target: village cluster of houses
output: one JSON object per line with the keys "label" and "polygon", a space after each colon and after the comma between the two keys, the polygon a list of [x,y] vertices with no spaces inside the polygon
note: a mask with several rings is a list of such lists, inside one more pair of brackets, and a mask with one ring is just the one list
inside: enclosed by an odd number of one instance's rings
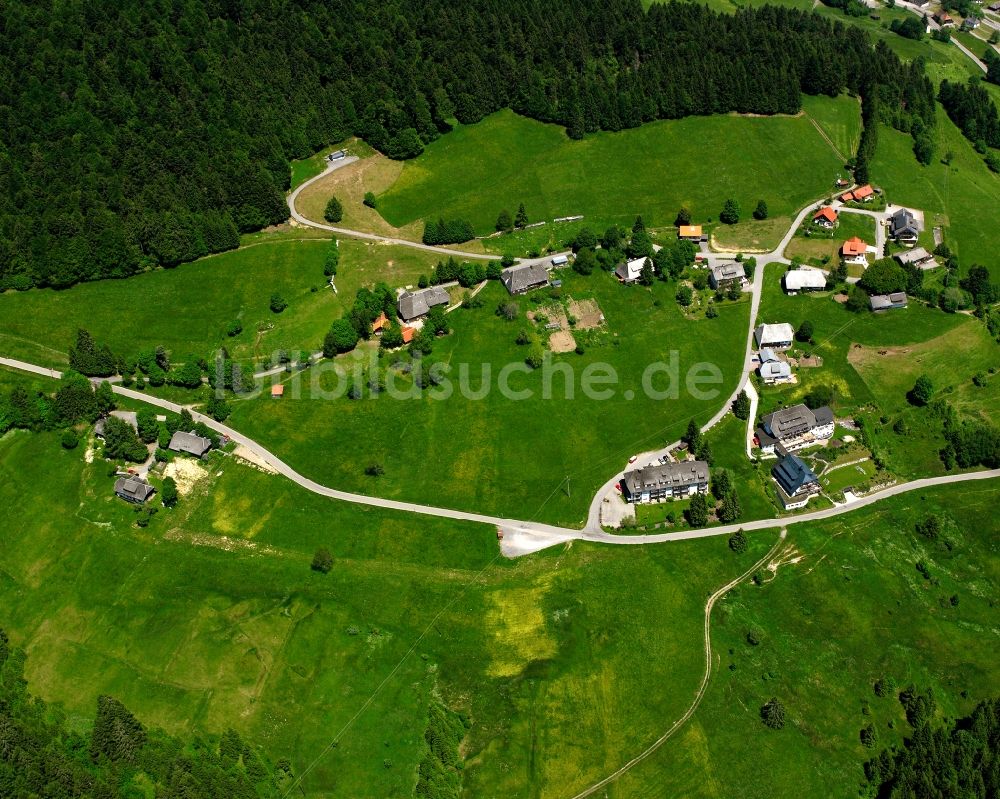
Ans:
{"label": "village cluster of houses", "polygon": [[[131,504],[142,505],[155,493],[155,488],[139,475],[130,472],[125,474],[119,474],[114,486],[114,494]],[[172,451],[200,458],[204,457],[213,445],[211,440],[192,431],[176,431],[172,435],[167,448]],[[115,410],[110,414],[128,423],[134,430],[138,431],[137,414],[133,412]],[[102,418],[95,423],[95,435],[103,439],[106,419]]]}

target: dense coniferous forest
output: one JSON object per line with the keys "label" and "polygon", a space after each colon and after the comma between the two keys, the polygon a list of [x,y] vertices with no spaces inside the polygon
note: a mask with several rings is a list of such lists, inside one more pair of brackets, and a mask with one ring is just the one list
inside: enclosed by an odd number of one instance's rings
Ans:
{"label": "dense coniferous forest", "polygon": [[63,287],[85,280],[129,275],[159,265],[168,266],[238,245],[238,235],[287,218],[282,192],[289,184],[288,162],[355,133],[392,158],[409,158],[449,128],[449,118],[468,124],[502,108],[566,126],[569,136],[636,126],[654,119],[734,111],[767,114],[798,112],[801,93],[877,93],[881,119],[912,131],[933,121],[933,92],[918,63],[905,67],[882,43],[873,50],[865,32],[804,12],[768,6],[720,15],[692,2],[655,5],[646,13],[638,0],[359,0],[278,2],[271,0],[216,0],[170,3],[154,0],[33,1],[5,4],[0,20],[0,288]]}
{"label": "dense coniferous forest", "polygon": [[948,727],[932,729],[933,697],[922,697],[923,702],[915,707],[904,701],[908,719],[914,732],[899,748],[885,751],[865,765],[867,784],[861,795],[883,799],[939,798],[992,799],[1000,794],[1000,698],[981,702],[967,718],[955,721]]}
{"label": "dense coniferous forest", "polygon": [[65,798],[82,796],[96,799],[147,796],[149,787],[155,786],[155,795],[164,799],[254,799],[280,796],[292,770],[286,760],[271,768],[231,729],[216,740],[198,739],[187,743],[158,730],[146,730],[125,706],[110,696],[99,697],[93,726],[84,733],[67,725],[64,713],[28,693],[24,677],[25,653],[11,646],[5,633],[0,629],[0,796]]}
{"label": "dense coniferous forest", "polygon": [[974,84],[964,85],[945,80],[941,84],[939,92],[939,100],[951,119],[962,131],[965,136],[975,143],[1000,148],[1000,115],[988,93],[981,87]]}

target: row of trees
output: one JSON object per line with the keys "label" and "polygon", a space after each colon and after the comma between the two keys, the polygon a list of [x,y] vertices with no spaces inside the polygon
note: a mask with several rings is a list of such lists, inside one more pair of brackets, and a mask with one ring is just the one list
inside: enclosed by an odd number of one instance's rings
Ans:
{"label": "row of trees", "polygon": [[288,163],[353,134],[394,158],[409,158],[450,128],[451,117],[467,125],[503,108],[566,127],[569,136],[633,127],[655,119],[728,112],[797,113],[802,94],[877,93],[885,119],[909,131],[911,118],[929,119],[914,101],[923,90],[920,60],[906,67],[881,43],[873,49],[865,32],[804,11],[767,6],[724,15],[692,3],[655,4],[646,12],[638,0],[531,0],[407,3],[402,0],[347,0],[336,5],[306,0],[292,10],[274,0],[180,5],[167,14],[136,0],[94,6],[18,4],[5,15],[0,51],[0,245],[0,289],[71,285],[79,281],[131,275],[157,265],[168,266],[238,245],[239,234],[287,219]]}
{"label": "row of trees", "polygon": [[291,764],[285,759],[271,766],[232,729],[217,737],[182,740],[157,729],[147,729],[121,702],[110,696],[99,696],[93,722],[67,724],[67,715],[30,693],[25,675],[26,653],[12,645],[6,633],[0,629],[0,728],[3,732],[0,755],[0,791],[5,796],[43,796],[57,799],[80,796],[109,798],[135,796],[136,785],[145,785],[158,796],[173,799],[214,799],[221,796],[262,799],[281,796],[292,779]]}

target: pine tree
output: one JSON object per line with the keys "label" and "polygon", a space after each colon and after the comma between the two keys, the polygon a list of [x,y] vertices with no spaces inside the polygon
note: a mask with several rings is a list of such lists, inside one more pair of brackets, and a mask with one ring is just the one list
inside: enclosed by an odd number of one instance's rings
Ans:
{"label": "pine tree", "polygon": [[514,221],[514,226],[519,229],[522,229],[526,227],[529,221],[524,204],[521,203],[516,214]]}

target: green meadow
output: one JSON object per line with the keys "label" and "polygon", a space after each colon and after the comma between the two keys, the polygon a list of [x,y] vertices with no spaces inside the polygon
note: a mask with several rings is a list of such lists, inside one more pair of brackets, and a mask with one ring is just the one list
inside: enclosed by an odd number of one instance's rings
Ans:
{"label": "green meadow", "polygon": [[[995,513],[998,498],[996,481],[908,494],[830,521],[791,528],[783,550],[759,587],[748,580],[715,607],[713,630],[715,669],[707,694],[694,717],[669,743],[619,781],[612,796],[746,797],[750,799],[799,796],[856,797],[864,777],[862,763],[912,734],[896,694],[910,684],[935,692],[937,723],[968,714],[980,700],[994,696],[1000,670],[989,641],[995,637],[995,598],[1000,582],[995,540],[1000,530]],[[759,709],[774,696],[785,706],[786,722],[782,730],[770,730],[761,723]],[[933,513],[942,520],[941,538],[932,542],[914,532],[914,525]],[[874,750],[863,747],[858,734],[871,723],[879,740]],[[882,699],[874,694],[873,684],[890,677],[898,688]],[[927,565],[929,580],[916,569],[918,560]],[[752,629],[759,644],[747,642]]]}
{"label": "green meadow", "polygon": [[[217,735],[230,726],[273,759],[289,757],[304,796],[407,797],[413,792],[429,705],[434,696],[465,717],[464,796],[567,796],[604,777],[653,742],[692,702],[704,668],[702,606],[708,593],[747,569],[777,540],[774,531],[751,534],[749,552],[732,554],[724,537],[635,548],[576,543],[512,562],[499,557],[491,528],[342,505],[217,453],[185,487],[175,510],[160,509],[146,529],[135,527],[132,509],[113,497],[104,464],[60,447],[57,434],[12,432],[0,440],[0,626],[29,651],[28,687],[79,722],[91,716],[98,695],[111,692],[143,721],[187,736]],[[830,522],[794,529],[763,587],[744,582],[714,611],[714,675],[699,711],[666,746],[610,787],[608,796],[673,795],[853,795],[867,751],[858,745],[857,730],[870,719],[879,725],[881,743],[897,742],[906,729],[897,703],[871,697],[871,681],[883,675],[933,688],[943,715],[966,712],[1000,677],[984,640],[1000,576],[991,552],[996,486],[982,483],[903,496]],[[789,725],[777,734],[761,727],[756,708],[774,694],[788,707]],[[933,544],[912,535],[913,523],[931,511],[944,518],[942,540]],[[330,549],[335,563],[327,576],[309,570],[312,553],[320,546]],[[917,558],[927,563],[934,581],[925,581],[912,567]],[[763,632],[757,648],[745,643],[750,626]],[[5,386],[21,380],[0,371]]]}
{"label": "green meadow", "polygon": [[[265,241],[168,270],[161,269],[124,280],[111,280],[80,284],[65,290],[41,289],[0,294],[0,350],[4,355],[60,368],[67,363],[67,350],[80,327],[88,329],[98,341],[108,344],[115,353],[134,356],[138,351],[162,344],[180,362],[192,354],[202,358],[223,346],[237,359],[269,355],[278,349],[317,351],[329,326],[352,302],[357,288],[384,280],[393,285],[415,284],[420,274],[429,273],[437,258],[415,249],[340,239],[341,259],[337,278],[338,294],[330,288],[322,270],[329,239],[284,239]],[[269,309],[270,296],[277,291],[289,305],[280,315]],[[234,338],[227,335],[228,325],[238,318],[244,330]]]}
{"label": "green meadow", "polygon": [[[561,127],[536,122],[501,111],[472,126],[461,126],[429,145],[421,156],[405,163],[399,179],[378,198],[378,209],[391,224],[401,226],[419,219],[463,217],[469,219],[480,234],[491,232],[500,209],[516,211],[519,203],[524,203],[531,222],[569,215],[584,215],[583,225],[630,224],[639,213],[650,226],[670,225],[681,205],[690,208],[697,223],[716,219],[724,201],[733,196],[740,202],[747,218],[759,198],[766,199],[772,217],[787,216],[828,189],[843,164],[805,116],[764,118],[729,116],[703,117],[655,122],[617,133],[597,133],[577,142],[569,139]],[[847,130],[848,123],[839,120],[857,109],[856,100],[814,98],[810,107],[824,120],[834,119]]]}
{"label": "green meadow", "polygon": [[[583,521],[593,492],[633,454],[679,439],[691,418],[707,421],[735,384],[743,361],[742,343],[750,303],[721,303],[718,319],[686,319],[673,298],[677,285],[657,282],[650,288],[621,286],[605,271],[585,278],[562,269],[563,297],[596,301],[607,322],[598,329],[573,332],[584,351],[553,356],[560,372],[531,371],[522,363],[531,348],[514,343],[520,330],[532,328],[526,313],[543,310],[528,297],[517,298],[519,317],[509,322],[494,311],[510,298],[499,284],[491,281],[480,294],[482,308],[456,310],[448,318],[455,331],[436,342],[429,362],[448,363],[453,390],[448,398],[436,398],[445,388],[432,388],[397,400],[385,393],[355,400],[343,396],[357,362],[367,359],[367,349],[338,360],[346,379],[327,369],[298,376],[301,388],[292,387],[280,403],[265,397],[235,402],[231,424],[271,449],[302,473],[337,488],[512,517],[578,524]],[[680,382],[677,399],[655,399],[643,390],[642,375],[650,363],[669,362],[675,351]],[[717,367],[722,382],[701,386],[711,394],[699,400],[685,388],[687,371],[703,362]],[[584,374],[597,374],[605,364],[615,370],[610,398],[588,398],[583,391]],[[386,355],[377,365],[405,392],[413,380]],[[469,398],[459,389],[462,370],[471,376],[466,384],[476,393],[489,375],[485,397]],[[519,395],[509,400],[499,388],[501,370],[510,370],[509,387]],[[314,379],[325,392],[340,388],[340,397],[320,400],[310,384]],[[366,476],[365,468],[375,462],[385,469],[381,477]],[[668,378],[655,374],[651,386],[665,390]],[[535,292],[542,306],[551,301],[545,292]]]}
{"label": "green meadow", "polygon": [[[580,544],[510,563],[499,556],[492,529],[342,505],[304,492],[286,481],[216,454],[174,510],[161,509],[147,529],[136,528],[131,509],[113,497],[103,463],[86,464],[82,449],[63,451],[56,435],[16,432],[0,438],[0,626],[29,651],[30,690],[61,706],[74,722],[92,715],[97,696],[109,692],[124,701],[143,722],[187,735],[218,735],[230,726],[274,759],[289,757],[306,796],[412,797],[431,696],[438,697],[469,721],[463,748],[465,796],[520,795],[528,784],[540,795],[559,795],[598,780],[657,736],[689,704],[702,673],[701,608],[705,594],[736,575],[772,544],[773,534],[753,536],[750,551],[737,559],[720,540],[642,550]],[[330,549],[335,565],[327,576],[309,570],[318,546]]]}

